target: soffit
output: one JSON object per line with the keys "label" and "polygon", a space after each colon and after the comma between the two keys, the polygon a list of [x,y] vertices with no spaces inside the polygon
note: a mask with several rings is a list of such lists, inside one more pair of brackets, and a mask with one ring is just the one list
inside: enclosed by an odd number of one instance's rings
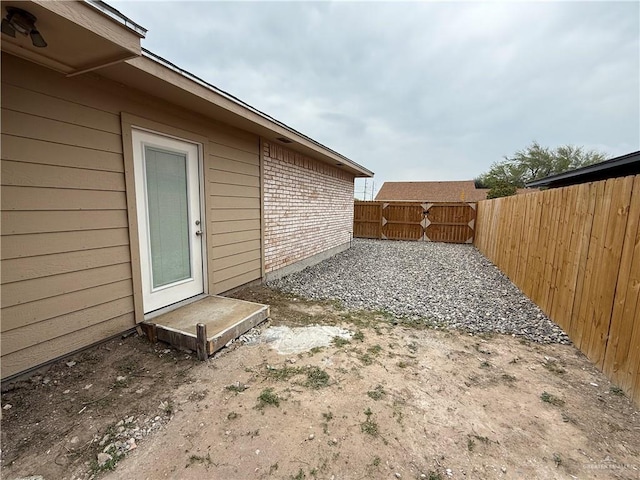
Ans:
{"label": "soffit", "polygon": [[2,50],[66,74],[76,74],[95,69],[105,65],[141,55],[140,38],[144,35],[142,27],[138,33],[108,16],[97,8],[84,2],[56,1],[17,1],[10,0],[1,2],[3,19],[6,15],[6,6],[13,6],[27,11],[36,17],[36,27],[47,42],[47,47],[39,48],[33,46],[30,37],[17,33],[15,39],[2,33]]}

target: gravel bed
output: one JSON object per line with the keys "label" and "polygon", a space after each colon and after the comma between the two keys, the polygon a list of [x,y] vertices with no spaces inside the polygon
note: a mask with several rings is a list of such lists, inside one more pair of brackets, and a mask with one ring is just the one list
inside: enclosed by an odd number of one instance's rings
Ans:
{"label": "gravel bed", "polygon": [[462,329],[473,333],[492,332],[517,335],[539,343],[570,343],[568,336],[553,322],[489,261],[472,246],[455,244],[354,239],[352,248],[314,266],[268,283],[270,287],[310,299],[338,299],[348,308],[359,309],[384,310],[397,316],[414,320],[422,319],[426,322],[444,327]]}

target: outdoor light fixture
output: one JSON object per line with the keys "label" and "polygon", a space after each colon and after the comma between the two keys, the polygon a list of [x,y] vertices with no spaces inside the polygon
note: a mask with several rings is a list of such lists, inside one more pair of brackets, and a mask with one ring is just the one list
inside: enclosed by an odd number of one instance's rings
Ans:
{"label": "outdoor light fixture", "polygon": [[8,6],[7,8],[6,6],[7,14],[6,18],[2,19],[1,28],[2,33],[15,38],[17,32],[25,36],[29,35],[31,38],[33,46],[43,48],[48,45],[40,33],[35,27],[36,17],[30,13],[19,8]]}

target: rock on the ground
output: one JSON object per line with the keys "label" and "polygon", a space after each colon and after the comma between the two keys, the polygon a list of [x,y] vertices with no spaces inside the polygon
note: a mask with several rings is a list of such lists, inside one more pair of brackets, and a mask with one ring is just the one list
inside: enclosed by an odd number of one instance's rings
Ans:
{"label": "rock on the ground", "polygon": [[97,456],[98,466],[102,468],[105,464],[113,459],[113,457],[109,454],[102,452],[100,452]]}
{"label": "rock on the ground", "polygon": [[423,242],[385,241],[354,239],[352,247],[314,266],[268,283],[271,287],[309,299],[338,299],[349,309],[383,310],[401,319],[424,322],[434,326],[460,329],[475,333],[492,332],[517,335],[539,343],[570,343],[567,335],[554,323],[503,274],[473,246],[469,245]]}

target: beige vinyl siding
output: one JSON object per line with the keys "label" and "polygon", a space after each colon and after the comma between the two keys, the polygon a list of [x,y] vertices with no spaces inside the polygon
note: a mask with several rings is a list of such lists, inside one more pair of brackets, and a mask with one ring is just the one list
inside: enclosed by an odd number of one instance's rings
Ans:
{"label": "beige vinyl siding", "polygon": [[207,138],[205,165],[205,186],[208,259],[208,289],[210,293],[221,293],[261,277],[260,196],[259,140],[257,136],[219,124],[140,92],[127,90],[93,73],[71,78],[2,53],[2,298],[2,379],[117,334],[135,325],[134,304],[130,238],[120,113],[127,113]]}
{"label": "beige vinyl siding", "polygon": [[220,144],[220,137],[209,143],[209,168],[208,173],[211,213],[209,222],[211,262],[213,280],[212,293],[219,293],[262,277],[261,232],[259,139],[251,135],[228,137],[227,145]]}
{"label": "beige vinyl siding", "polygon": [[132,289],[121,140],[114,128],[119,120],[116,114],[97,114],[92,109],[62,101],[20,86],[19,76],[13,79],[18,85],[11,84],[13,71],[8,74],[3,61],[2,108],[2,341],[2,374],[3,378],[116,333],[133,325]]}
{"label": "beige vinyl siding", "polygon": [[30,367],[37,366],[50,360],[93,344],[101,340],[118,334],[130,328],[134,323],[134,313],[129,313],[122,316],[111,319],[107,322],[103,322],[93,326],[77,330],[71,334],[57,337],[53,337],[49,340],[44,340],[36,345],[31,344],[30,348],[24,348],[6,356],[3,351],[2,364],[3,376],[11,375],[11,372],[19,373]]}

